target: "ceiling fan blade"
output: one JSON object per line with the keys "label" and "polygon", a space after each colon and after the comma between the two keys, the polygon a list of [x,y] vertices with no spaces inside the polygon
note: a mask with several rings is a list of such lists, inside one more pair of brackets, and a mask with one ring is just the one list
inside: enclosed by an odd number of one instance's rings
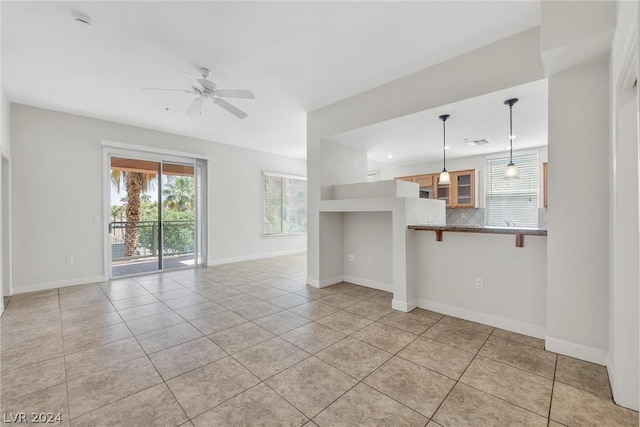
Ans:
{"label": "ceiling fan blade", "polygon": [[192,115],[201,114],[202,98],[196,98],[189,107],[186,112],[187,115]]}
{"label": "ceiling fan blade", "polygon": [[193,91],[186,90],[182,89],[174,89],[156,88],[141,88],[144,90],[151,90],[170,91],[175,91],[180,92],[193,93]]}
{"label": "ceiling fan blade", "polygon": [[215,95],[222,97],[240,98],[251,99],[255,99],[253,92],[249,90],[215,90]]}
{"label": "ceiling fan blade", "polygon": [[249,115],[226,101],[220,98],[212,98],[213,102],[214,102],[221,107],[234,115],[239,118],[242,119],[246,118]]}
{"label": "ceiling fan blade", "polygon": [[215,83],[205,79],[198,79],[197,82],[203,87],[212,91],[216,91],[216,87]]}
{"label": "ceiling fan blade", "polygon": [[189,73],[185,71],[180,70],[176,70],[179,74],[181,78],[185,80],[191,87],[198,87],[198,84],[193,76]]}

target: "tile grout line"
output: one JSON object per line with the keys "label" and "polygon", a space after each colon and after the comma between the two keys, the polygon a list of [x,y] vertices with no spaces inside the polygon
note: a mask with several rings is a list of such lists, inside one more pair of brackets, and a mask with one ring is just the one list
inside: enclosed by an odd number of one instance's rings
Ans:
{"label": "tile grout line", "polygon": [[[126,327],[127,327],[138,345],[143,352],[145,357],[148,361],[154,368],[157,374],[165,386],[169,391],[178,405],[181,409],[188,420],[190,420],[186,412],[171,390],[166,383],[166,382],[156,367],[150,359],[148,355],[138,340],[124,320],[120,315],[120,313],[116,311],[121,318]],[[159,382],[158,384],[154,384],[149,387],[139,390],[132,394],[123,397],[112,402],[110,402],[100,407],[81,415],[81,416],[96,411],[114,403],[121,401],[129,397],[154,387],[160,384]],[[101,288],[106,297],[108,297],[102,288]],[[138,358],[136,358],[129,360],[134,360]]]}
{"label": "tile grout line", "polygon": [[[481,349],[482,349],[493,332],[493,330],[487,337],[482,345],[478,349],[475,354],[473,358],[466,367],[460,375],[454,384],[445,397],[438,406],[432,415],[432,417],[435,416],[449,396],[455,387],[457,386],[461,379],[473,362],[478,355]],[[445,317],[444,317],[439,320],[441,320]]]}
{"label": "tile grout line", "polygon": [[68,379],[66,365],[66,354],[64,344],[64,334],[62,320],[62,310],[60,298],[60,291],[58,287],[57,293],[60,318],[60,331],[62,342],[63,363],[66,397],[66,402],[68,422],[69,426],[71,426],[71,422],[70,401],[69,394]]}
{"label": "tile grout line", "polygon": [[553,400],[553,396],[555,385],[556,379],[555,381],[557,371],[558,363],[558,355],[556,354],[554,370],[554,374],[552,382],[551,394],[549,403],[549,407],[547,419],[547,427],[551,426],[550,425],[551,419],[551,411]]}
{"label": "tile grout line", "polygon": [[[483,393],[493,397],[506,403],[531,413],[540,417],[544,417],[544,416],[520,405],[509,401],[499,396],[497,396],[491,393],[460,381],[470,365],[478,358],[482,358],[506,365],[524,372],[526,372],[548,380],[548,378],[520,368],[480,355],[480,351],[484,346],[493,333],[497,328],[494,328],[494,331],[491,332],[483,344],[478,350],[476,354],[472,360],[462,373],[454,386],[460,383],[466,386]],[[547,420],[548,423],[548,417]]]}

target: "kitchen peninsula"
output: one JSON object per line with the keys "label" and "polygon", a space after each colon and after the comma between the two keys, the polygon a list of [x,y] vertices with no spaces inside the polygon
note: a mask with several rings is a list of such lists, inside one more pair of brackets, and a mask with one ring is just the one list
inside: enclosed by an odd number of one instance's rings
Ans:
{"label": "kitchen peninsula", "polygon": [[545,337],[546,307],[546,230],[518,228],[493,228],[446,225],[445,200],[419,198],[419,184],[396,180],[367,183],[333,185],[330,197],[320,202],[320,220],[332,223],[334,228],[325,227],[325,234],[321,236],[321,244],[331,245],[330,257],[321,257],[321,267],[334,271],[327,280],[315,285],[322,287],[343,281],[393,292],[393,309],[407,312],[417,307],[423,308],[540,338]]}

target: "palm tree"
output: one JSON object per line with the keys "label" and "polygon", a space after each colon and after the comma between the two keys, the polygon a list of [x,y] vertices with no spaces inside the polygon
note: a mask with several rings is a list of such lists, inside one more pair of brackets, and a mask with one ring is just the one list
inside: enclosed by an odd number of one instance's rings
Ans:
{"label": "palm tree", "polygon": [[150,173],[134,172],[112,169],[111,174],[111,179],[118,192],[124,187],[127,195],[127,200],[125,212],[127,222],[132,224],[127,224],[125,231],[125,247],[124,256],[129,257],[136,256],[139,239],[139,229],[136,223],[140,221],[140,204],[141,194],[150,189],[157,175]]}
{"label": "palm tree", "polygon": [[165,206],[173,210],[182,212],[193,210],[195,195],[193,183],[191,177],[177,177],[168,183],[163,191],[163,193]]}

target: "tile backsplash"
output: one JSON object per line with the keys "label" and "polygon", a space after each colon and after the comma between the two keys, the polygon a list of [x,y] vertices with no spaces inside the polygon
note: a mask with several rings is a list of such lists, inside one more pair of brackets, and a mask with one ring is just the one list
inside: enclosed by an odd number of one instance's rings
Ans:
{"label": "tile backsplash", "polygon": [[[446,209],[446,221],[447,225],[485,227],[484,208],[458,208],[454,209]],[[538,229],[547,229],[548,222],[547,221],[547,208],[538,208]]]}
{"label": "tile backsplash", "polygon": [[538,211],[538,228],[546,230],[547,228],[548,223],[547,218],[547,209],[545,208],[539,208]]}
{"label": "tile backsplash", "polygon": [[446,209],[446,221],[447,225],[469,226],[482,227],[485,225],[484,218],[484,208],[457,208],[455,209]]}

